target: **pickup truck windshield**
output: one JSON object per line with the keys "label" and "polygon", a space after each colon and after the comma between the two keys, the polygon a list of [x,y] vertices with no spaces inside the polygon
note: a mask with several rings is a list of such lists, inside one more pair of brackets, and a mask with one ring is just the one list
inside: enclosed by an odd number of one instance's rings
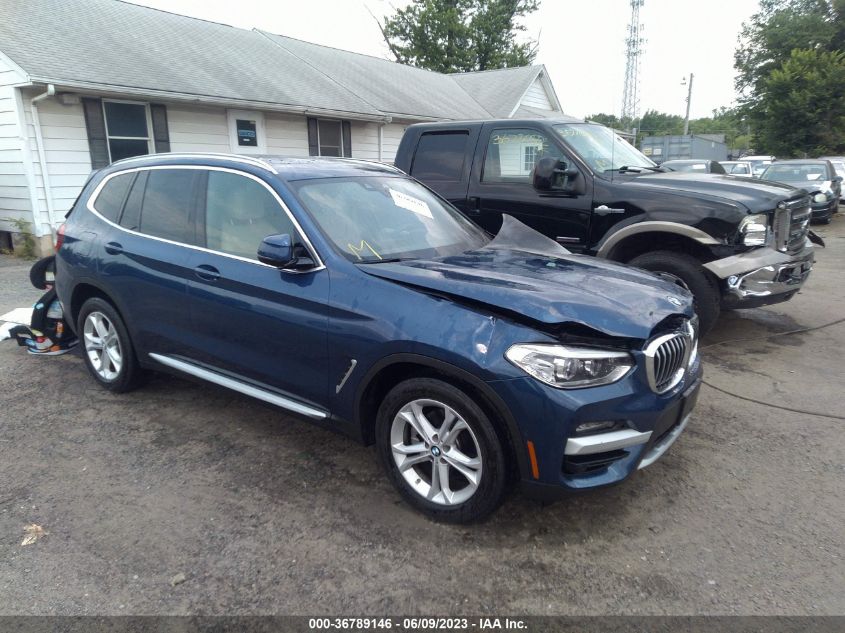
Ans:
{"label": "pickup truck windshield", "polygon": [[574,151],[598,173],[608,172],[617,170],[634,172],[639,171],[653,171],[658,169],[655,164],[622,138],[607,127],[598,124],[584,123],[572,123],[553,125],[557,132],[567,145]]}
{"label": "pickup truck windshield", "polygon": [[325,178],[290,182],[302,204],[324,233],[348,260],[358,263],[372,263],[452,255],[482,247],[490,241],[488,236],[454,209],[443,203],[426,189],[414,181],[399,177],[368,176],[347,178]]}

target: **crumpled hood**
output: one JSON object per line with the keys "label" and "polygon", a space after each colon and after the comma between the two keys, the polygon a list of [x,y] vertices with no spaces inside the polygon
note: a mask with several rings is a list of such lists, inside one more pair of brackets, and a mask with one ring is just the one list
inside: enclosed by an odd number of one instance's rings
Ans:
{"label": "crumpled hood", "polygon": [[666,317],[683,314],[689,317],[693,315],[691,295],[676,285],[639,270],[586,256],[563,254],[554,256],[511,249],[485,248],[448,257],[360,266],[361,270],[371,275],[448,296],[454,300],[484,304],[546,324],[577,323],[617,337],[647,339],[656,325]]}
{"label": "crumpled hood", "polygon": [[715,174],[694,174],[687,172],[670,172],[638,175],[630,180],[629,185],[633,187],[644,187],[670,190],[674,192],[680,191],[698,195],[724,198],[739,203],[754,212],[764,209],[774,209],[781,200],[797,197],[802,194],[801,190],[787,184],[771,181],[743,178],[735,176]]}

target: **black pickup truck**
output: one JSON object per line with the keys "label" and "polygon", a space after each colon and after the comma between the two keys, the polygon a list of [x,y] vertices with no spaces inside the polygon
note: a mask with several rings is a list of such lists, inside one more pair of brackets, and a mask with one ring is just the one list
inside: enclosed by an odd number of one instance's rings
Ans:
{"label": "black pickup truck", "polygon": [[608,127],[575,119],[560,119],[454,122],[411,125],[404,134],[395,161],[396,166],[429,186],[493,235],[501,226],[503,212],[509,214],[574,251],[623,262],[661,274],[692,291],[704,333],[712,327],[721,309],[753,307],[786,301],[796,294],[807,278],[814,262],[813,242],[823,244],[809,229],[810,198],[806,191],[786,185],[724,175],[681,173],[661,169]]}

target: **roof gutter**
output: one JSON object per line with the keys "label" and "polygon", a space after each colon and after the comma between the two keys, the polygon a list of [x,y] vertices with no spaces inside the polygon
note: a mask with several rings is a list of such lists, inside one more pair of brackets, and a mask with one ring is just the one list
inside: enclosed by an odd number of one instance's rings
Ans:
{"label": "roof gutter", "polygon": [[260,101],[236,99],[199,94],[184,93],[126,86],[94,83],[90,82],[56,80],[47,78],[31,77],[32,82],[59,86],[64,88],[104,95],[127,95],[205,105],[216,105],[224,107],[234,107],[292,114],[324,116],[371,122],[380,122],[389,123],[391,119],[389,115],[354,112]]}
{"label": "roof gutter", "polygon": [[41,177],[48,214],[48,224],[52,233],[53,229],[54,207],[52,192],[49,180],[49,176],[43,138],[38,111],[37,103],[56,94],[55,84],[48,84],[45,92],[34,97],[30,101],[30,107],[36,141],[41,173]]}

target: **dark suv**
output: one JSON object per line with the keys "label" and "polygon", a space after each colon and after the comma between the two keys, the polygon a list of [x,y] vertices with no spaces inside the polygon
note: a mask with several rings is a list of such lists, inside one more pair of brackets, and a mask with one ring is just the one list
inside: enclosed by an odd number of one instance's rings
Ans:
{"label": "dark suv", "polygon": [[343,159],[258,159],[229,156],[164,154],[119,161],[91,177],[63,226],[57,257],[57,290],[69,321],[76,326],[90,373],[105,388],[120,392],[134,387],[142,369],[164,370],[195,377],[252,396],[316,423],[376,445],[391,480],[410,503],[433,517],[457,522],[480,518],[498,506],[510,477],[521,479],[529,491],[541,496],[617,483],[661,456],[687,425],[700,383],[696,325],[689,293],[648,273],[608,262],[574,255],[510,217],[495,240],[417,182],[389,166]]}

